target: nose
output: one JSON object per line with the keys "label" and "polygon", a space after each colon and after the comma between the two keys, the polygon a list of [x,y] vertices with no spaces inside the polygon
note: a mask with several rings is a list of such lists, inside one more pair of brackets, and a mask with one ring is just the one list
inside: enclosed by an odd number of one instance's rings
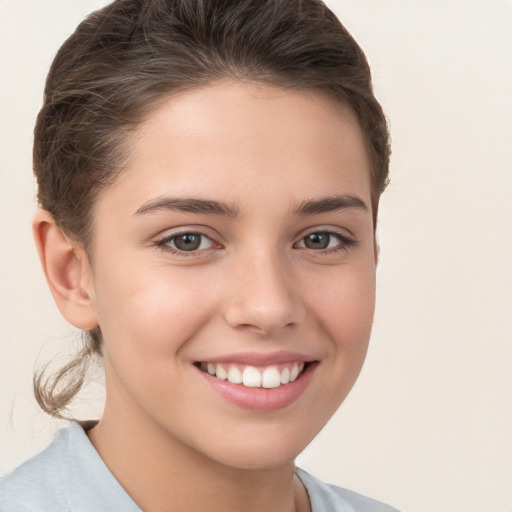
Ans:
{"label": "nose", "polygon": [[292,274],[290,262],[282,261],[278,254],[271,254],[263,252],[240,258],[239,263],[231,276],[228,288],[228,302],[225,308],[225,320],[232,328],[251,331],[263,335],[271,335],[282,329],[289,328],[300,324],[304,317],[305,309],[298,293],[298,283]]}

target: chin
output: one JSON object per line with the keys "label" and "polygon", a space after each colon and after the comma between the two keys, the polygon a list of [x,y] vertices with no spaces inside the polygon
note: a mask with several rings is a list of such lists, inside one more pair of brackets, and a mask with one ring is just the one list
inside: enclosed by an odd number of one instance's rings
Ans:
{"label": "chin", "polygon": [[234,450],[229,453],[225,453],[222,458],[217,458],[217,461],[223,465],[234,469],[252,471],[273,469],[284,466],[293,462],[301,450],[295,451],[280,450],[279,452],[272,451],[269,447],[264,453],[261,449],[255,450],[246,447],[239,450]]}
{"label": "chin", "polygon": [[318,431],[297,433],[297,424],[291,433],[289,429],[271,428],[250,428],[241,436],[228,431],[226,437],[219,442],[215,443],[215,449],[210,451],[209,455],[212,459],[225,466],[242,470],[260,470],[280,467],[292,463],[311,441]]}

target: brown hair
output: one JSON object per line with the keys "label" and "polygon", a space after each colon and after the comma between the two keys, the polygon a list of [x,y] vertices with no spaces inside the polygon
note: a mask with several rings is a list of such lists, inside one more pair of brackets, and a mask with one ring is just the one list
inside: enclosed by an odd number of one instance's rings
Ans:
{"label": "brown hair", "polygon": [[[387,183],[389,160],[389,138],[385,116],[373,93],[369,67],[362,50],[332,12],[319,0],[118,0],[87,17],[61,47],[51,67],[46,84],[43,106],[37,118],[34,145],[34,170],[38,184],[38,199],[41,207],[50,212],[61,229],[92,254],[92,207],[99,191],[113,183],[128,153],[123,144],[128,131],[134,129],[162,98],[176,91],[189,89],[227,78],[269,83],[287,88],[313,89],[327,92],[350,106],[356,114],[366,139],[371,165],[372,203],[375,221],[379,198]],[[48,413],[59,416],[82,386],[89,358],[101,352],[101,334],[98,328],[87,333],[84,348],[73,361],[52,377],[45,379],[44,370],[34,376],[34,386],[38,403]]]}

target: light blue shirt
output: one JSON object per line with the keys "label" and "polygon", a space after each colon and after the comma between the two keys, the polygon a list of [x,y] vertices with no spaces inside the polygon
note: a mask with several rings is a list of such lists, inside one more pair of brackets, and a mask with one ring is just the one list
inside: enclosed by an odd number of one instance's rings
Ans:
{"label": "light blue shirt", "polygon": [[[52,443],[43,451],[20,466],[8,475],[0,479],[0,512],[142,512],[111,473],[93,446],[79,423],[74,422],[58,433]],[[379,502],[339,487],[325,484],[301,469],[296,469],[297,475],[304,485],[310,497],[312,512],[398,512],[397,510]]]}

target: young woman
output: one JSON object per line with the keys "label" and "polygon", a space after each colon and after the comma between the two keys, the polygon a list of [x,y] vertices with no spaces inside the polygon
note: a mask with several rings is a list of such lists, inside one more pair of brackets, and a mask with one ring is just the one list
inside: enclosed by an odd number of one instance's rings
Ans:
{"label": "young woman", "polygon": [[385,117],[372,92],[369,69],[363,53],[334,15],[318,0],[118,0],[87,18],[64,44],[52,65],[35,131],[34,158],[41,207],[34,219],[34,235],[48,284],[64,318],[87,333],[84,348],[75,361],[49,380],[40,374],[35,379],[36,397],[45,411],[60,417],[80,387],[91,355],[103,355],[107,398],[100,422],[70,423],[46,450],[0,480],[0,510],[143,511],[392,511],[390,507],[352,492],[322,483],[294,465],[294,460],[323,427],[350,391],[364,362],[373,318],[377,253],[375,230],[379,198],[387,182],[389,151]]}

